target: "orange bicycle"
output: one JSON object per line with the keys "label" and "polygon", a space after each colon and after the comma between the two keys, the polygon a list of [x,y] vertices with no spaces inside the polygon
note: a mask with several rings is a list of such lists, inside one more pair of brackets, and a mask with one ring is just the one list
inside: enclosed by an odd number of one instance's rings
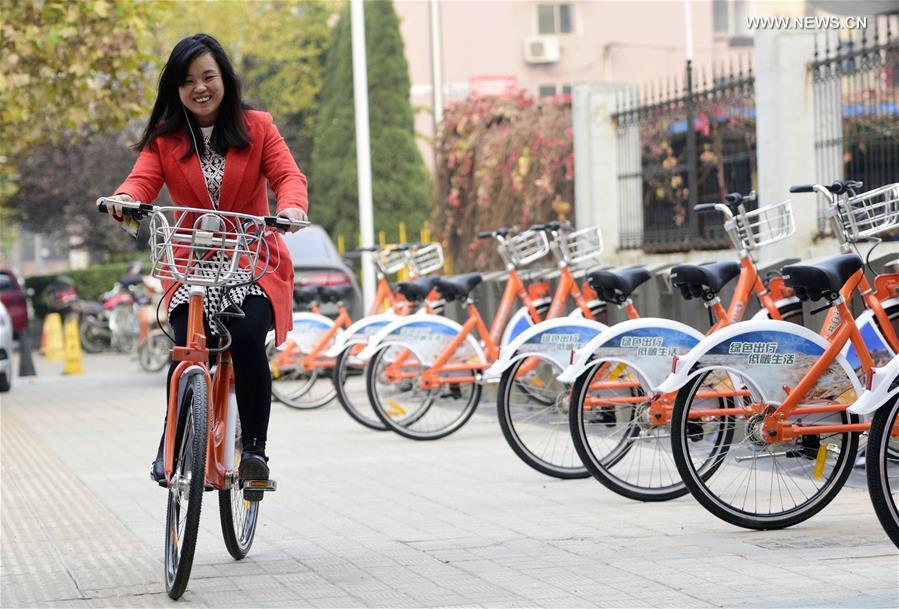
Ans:
{"label": "orange bicycle", "polygon": [[[869,383],[875,366],[883,365],[899,354],[899,274],[879,274],[872,284],[864,274],[864,261],[850,250],[853,245],[899,228],[899,183],[856,195],[860,182],[836,181],[831,185],[794,186],[791,192],[819,192],[831,202],[828,213],[844,253],[817,263],[784,266],[785,279],[800,299],[813,302],[823,299],[830,310],[820,333],[778,321],[754,321],[732,326],[706,339],[676,363],[674,372],[659,390],[679,389],[672,417],[672,447],[678,472],[694,497],[711,513],[732,524],[757,530],[787,527],[812,517],[834,498],[850,474],[858,448],[858,435],[870,427],[849,409],[862,391],[861,377]],[[857,292],[867,309],[855,319],[848,305]],[[727,398],[709,398],[708,392],[731,391]]]}
{"label": "orange bicycle", "polygon": [[[164,441],[164,468],[168,493],[165,553],[165,584],[168,595],[175,600],[182,595],[189,580],[198,533],[203,491],[218,491],[220,521],[226,547],[231,555],[238,560],[247,555],[254,538],[262,493],[276,490],[275,481],[241,481],[239,475],[241,448],[240,424],[234,392],[234,371],[228,348],[230,341],[226,326],[222,325],[224,346],[214,349],[207,348],[203,319],[204,301],[208,287],[245,285],[258,281],[267,269],[270,255],[263,237],[271,227],[307,226],[308,222],[294,221],[272,216],[261,217],[244,214],[183,207],[164,207],[138,202],[124,202],[106,198],[97,206],[105,214],[107,204],[121,205],[124,213],[137,219],[149,215],[153,276],[189,286],[187,345],[174,347],[173,359],[179,362],[171,378]],[[211,354],[218,354],[218,365],[210,366]]]}

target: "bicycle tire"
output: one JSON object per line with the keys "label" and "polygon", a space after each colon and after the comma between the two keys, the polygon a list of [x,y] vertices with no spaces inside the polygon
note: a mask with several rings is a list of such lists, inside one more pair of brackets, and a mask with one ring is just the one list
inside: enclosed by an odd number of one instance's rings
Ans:
{"label": "bicycle tire", "polygon": [[[220,522],[222,529],[224,542],[229,553],[235,560],[241,560],[247,555],[252,546],[258,520],[260,501],[247,501],[235,476],[229,489],[218,491],[218,499]],[[242,449],[239,416],[238,418],[235,437],[235,445],[234,472],[238,471]]]}
{"label": "bicycle tire", "polygon": [[[308,373],[302,370],[291,371],[277,378],[273,378],[271,392],[273,397],[286,406],[299,410],[311,410],[323,407],[332,401],[336,396],[336,392],[319,369],[315,369]],[[270,360],[274,350],[274,344],[272,340],[265,347]],[[324,394],[314,391],[316,387],[328,387]]]}
{"label": "bicycle tire", "polygon": [[895,448],[890,446],[892,428],[899,416],[899,395],[877,409],[871,425],[866,450],[866,471],[869,494],[878,520],[892,542],[899,548],[899,508],[895,494],[899,492],[899,462],[894,453]]}
{"label": "bicycle tire", "polygon": [[[332,376],[338,401],[350,418],[367,428],[377,431],[387,431],[388,427],[377,416],[367,398],[367,393],[357,396],[355,391],[352,397],[346,385],[349,372],[351,351],[355,345],[350,345],[336,358]],[[360,375],[362,379],[363,389],[365,386],[365,372],[369,363],[360,361],[352,365],[360,368]]]}
{"label": "bicycle tire", "polygon": [[[366,389],[373,410],[387,428],[406,438],[421,441],[427,441],[440,439],[458,431],[473,415],[479,402],[482,386],[476,382],[456,385],[460,396],[453,395],[453,391],[450,387],[448,395],[440,395],[440,389],[424,390],[417,381],[421,374],[421,369],[416,375],[413,371],[411,381],[386,385],[385,389],[379,391],[379,380],[381,368],[392,349],[401,349],[405,351],[406,347],[395,345],[385,345],[378,350],[371,359],[366,370]],[[402,399],[408,407],[401,407],[402,413],[396,414],[398,404],[394,397]],[[462,399],[461,392],[463,388],[469,388],[470,392],[462,405],[457,403]],[[446,420],[444,412],[449,412],[448,422],[440,423],[441,419]],[[428,424],[423,423],[427,416]]]}
{"label": "bicycle tire", "polygon": [[[190,576],[198,532],[205,481],[207,435],[208,389],[205,377],[196,373],[190,379],[179,408],[179,419],[176,437],[175,467],[169,489],[166,522],[165,571],[166,592],[173,599],[179,599],[186,588]],[[179,531],[182,509],[185,513],[183,531]]]}
{"label": "bicycle tire", "polygon": [[139,343],[137,351],[138,361],[141,367],[144,371],[152,373],[160,371],[168,365],[171,361],[171,349],[172,343],[164,333],[158,329],[150,331],[145,340]]}
{"label": "bicycle tire", "polygon": [[[698,375],[679,391],[672,415],[672,448],[675,462],[683,482],[699,503],[715,516],[734,525],[754,530],[769,530],[789,527],[804,521],[819,512],[835,498],[851,472],[858,449],[858,433],[846,432],[825,435],[804,435],[795,441],[762,445],[763,440],[753,440],[753,418],[724,417],[727,423],[733,422],[739,442],[733,445],[729,444],[712,457],[706,457],[697,468],[690,449],[695,445],[697,454],[702,450],[702,423],[689,422],[689,412],[696,393],[708,378],[714,379],[713,386],[719,386],[720,382],[712,373],[730,380],[733,387],[754,391],[748,378],[733,380],[737,373],[730,369],[711,368],[708,372]],[[819,424],[825,417],[835,415],[843,425],[857,419],[845,410],[823,415],[817,420],[804,420],[803,425]],[[736,505],[741,496],[739,490],[731,493],[735,480],[745,481],[746,486],[741,505]],[[829,468],[827,461],[829,448],[839,442],[835,451],[839,454]],[[795,496],[805,496],[793,506],[786,506],[783,501],[793,501]],[[816,466],[816,454],[822,468],[813,474],[807,468]],[[750,396],[749,404],[760,401],[760,395]],[[780,510],[776,512],[775,489],[780,503]],[[748,454],[734,456],[736,447]],[[768,509],[764,512],[766,488]],[[745,468],[740,462],[750,462]],[[755,494],[750,497],[750,486]]]}
{"label": "bicycle tire", "polygon": [[[574,448],[567,426],[569,401],[567,391],[559,393],[553,383],[562,368],[542,359],[536,368],[548,367],[549,371],[544,376],[553,375],[546,382],[544,395],[556,398],[551,400],[541,399],[534,395],[537,388],[515,379],[520,369],[531,358],[523,358],[506,370],[501,377],[497,392],[497,414],[500,427],[504,437],[513,451],[525,464],[546,475],[561,479],[579,479],[589,477],[590,473],[583,464]],[[516,407],[518,401],[513,396],[517,389],[524,397],[525,403]],[[552,459],[537,453],[543,446],[552,452]],[[554,451],[561,441],[557,429],[564,429],[561,452]],[[515,411],[524,411],[524,417],[515,416]]]}

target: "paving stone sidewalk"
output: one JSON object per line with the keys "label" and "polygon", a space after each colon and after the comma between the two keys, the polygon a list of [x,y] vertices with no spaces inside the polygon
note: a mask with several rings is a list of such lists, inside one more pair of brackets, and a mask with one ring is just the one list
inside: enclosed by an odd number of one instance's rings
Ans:
{"label": "paving stone sidewalk", "polygon": [[[663,504],[639,504],[617,497],[592,480],[562,481],[546,478],[524,466],[506,445],[487,404],[457,435],[432,443],[412,442],[391,434],[372,432],[351,421],[336,404],[308,413],[274,404],[270,436],[271,464],[280,489],[264,499],[255,544],[247,560],[233,562],[221,541],[215,495],[206,493],[194,570],[186,593],[177,606],[253,607],[899,607],[899,556],[877,523],[864,487],[856,483],[845,489],[830,507],[808,522],[785,531],[754,532],[737,529],[715,519],[688,497]],[[59,365],[37,359],[40,376],[33,380],[16,379],[12,392],[0,395],[0,426],[2,430],[0,601],[3,607],[133,607],[173,605],[163,592],[162,557],[165,492],[148,481],[147,468],[161,433],[164,375],[139,373],[136,362],[121,356],[86,356],[87,376],[62,378]]]}

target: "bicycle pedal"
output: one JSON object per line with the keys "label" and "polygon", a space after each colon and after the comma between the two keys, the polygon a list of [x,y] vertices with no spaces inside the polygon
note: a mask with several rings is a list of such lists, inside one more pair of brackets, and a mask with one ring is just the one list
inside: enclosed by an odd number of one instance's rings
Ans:
{"label": "bicycle pedal", "polygon": [[244,499],[248,501],[255,502],[261,501],[265,493],[277,490],[277,483],[273,480],[248,480],[241,482]]}

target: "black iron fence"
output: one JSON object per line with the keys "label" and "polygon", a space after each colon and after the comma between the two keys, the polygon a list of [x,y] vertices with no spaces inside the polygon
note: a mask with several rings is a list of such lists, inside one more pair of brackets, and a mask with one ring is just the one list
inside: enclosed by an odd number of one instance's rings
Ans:
{"label": "black iron fence", "polygon": [[716,249],[728,247],[729,243],[722,227],[722,218],[715,214],[695,214],[692,207],[698,203],[720,202],[728,191],[749,192],[757,183],[754,77],[748,60],[742,59],[726,67],[717,66],[711,70],[697,70],[688,60],[682,81],[676,79],[633,90],[619,98],[615,118],[617,125],[619,165],[620,244],[624,248],[640,248],[648,252],[674,252],[695,249]]}
{"label": "black iron fence", "polygon": [[[899,181],[899,15],[875,17],[870,28],[855,31],[823,32],[816,39],[814,58],[809,65],[813,83],[815,111],[816,178],[821,183],[843,178],[861,180],[866,190]],[[830,231],[823,213],[827,205],[822,198],[819,202],[818,225],[819,233],[826,234]]]}

